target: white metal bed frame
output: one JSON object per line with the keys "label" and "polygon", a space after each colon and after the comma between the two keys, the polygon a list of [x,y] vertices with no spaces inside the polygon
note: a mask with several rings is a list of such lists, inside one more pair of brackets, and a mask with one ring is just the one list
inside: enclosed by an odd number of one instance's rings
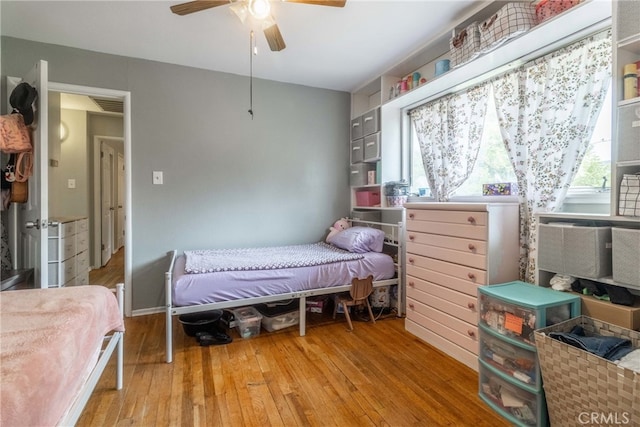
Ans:
{"label": "white metal bed frame", "polygon": [[[71,426],[75,425],[80,417],[104,370],[114,351],[117,349],[116,372],[116,389],[121,390],[123,386],[123,381],[124,351],[123,344],[124,332],[116,331],[104,337],[103,347],[97,362],[72,405],[58,425],[65,426]],[[115,291],[118,302],[120,316],[124,317],[124,285],[121,283],[116,285]]]}
{"label": "white metal bed frame", "polygon": [[[173,306],[172,297],[172,285],[173,271],[177,254],[176,249],[166,253],[170,258],[169,268],[165,275],[166,319],[166,362],[170,364],[173,360],[173,316],[177,315],[207,311],[211,310],[233,308],[262,303],[291,299],[299,299],[299,308],[300,312],[299,331],[301,337],[306,335],[306,297],[346,292],[350,289],[351,284],[301,291],[266,296],[187,306]],[[402,264],[404,233],[403,223],[386,223],[360,220],[356,219],[348,219],[352,223],[365,224],[369,226],[381,226],[390,228],[386,232],[385,245],[398,247],[398,260],[396,264],[396,278],[374,281],[374,288],[392,285],[398,285],[398,307],[397,316],[401,317],[404,312],[404,297]]]}

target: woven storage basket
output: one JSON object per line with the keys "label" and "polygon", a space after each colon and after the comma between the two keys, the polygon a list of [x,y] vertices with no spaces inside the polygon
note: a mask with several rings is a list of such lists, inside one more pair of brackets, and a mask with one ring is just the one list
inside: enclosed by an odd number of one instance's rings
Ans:
{"label": "woven storage basket", "polygon": [[630,340],[634,348],[640,347],[640,332],[623,328],[585,316],[580,316],[546,328],[538,329],[534,333],[551,426],[602,425],[640,425],[640,373],[619,366],[612,362],[548,336],[548,332],[570,332],[575,325],[583,326],[586,336],[596,335],[613,336]]}

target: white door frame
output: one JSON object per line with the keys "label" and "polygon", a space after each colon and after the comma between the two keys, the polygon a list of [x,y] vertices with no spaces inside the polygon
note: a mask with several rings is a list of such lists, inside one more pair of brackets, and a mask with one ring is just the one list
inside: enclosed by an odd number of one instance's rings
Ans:
{"label": "white door frame", "polygon": [[132,186],[131,159],[131,93],[128,91],[124,91],[92,87],[62,83],[50,82],[48,87],[49,91],[99,97],[101,98],[122,100],[123,104],[123,126],[125,169],[125,186],[124,190],[125,200],[125,238],[124,236],[125,248],[124,256],[125,312],[126,316],[131,316],[132,310],[132,280],[132,203],[131,190]]}

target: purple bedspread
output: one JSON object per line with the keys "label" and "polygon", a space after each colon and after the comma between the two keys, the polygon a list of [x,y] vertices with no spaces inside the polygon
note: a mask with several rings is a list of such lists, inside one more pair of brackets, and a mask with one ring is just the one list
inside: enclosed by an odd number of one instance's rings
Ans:
{"label": "purple bedspread", "polygon": [[273,295],[349,284],[354,277],[365,277],[372,273],[374,280],[392,279],[396,273],[393,258],[386,254],[373,252],[363,254],[361,259],[311,266],[291,268],[244,271],[230,271],[196,274],[185,274],[185,256],[181,255],[176,260],[173,272],[173,287],[172,298],[174,306],[185,306],[218,302]]}

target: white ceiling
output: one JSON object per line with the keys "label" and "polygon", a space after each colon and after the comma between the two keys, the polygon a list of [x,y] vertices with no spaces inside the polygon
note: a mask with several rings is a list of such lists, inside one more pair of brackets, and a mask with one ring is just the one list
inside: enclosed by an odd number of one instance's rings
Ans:
{"label": "white ceiling", "polygon": [[272,13],[288,46],[281,52],[271,52],[257,23],[242,23],[226,5],[185,16],[174,15],[168,7],[182,1],[0,1],[1,35],[97,51],[249,76],[250,62],[250,29],[255,28],[258,52],[253,61],[253,75],[259,78],[351,92],[359,88],[413,53],[419,51],[436,38],[440,40],[451,30],[451,22],[457,22],[484,3],[477,0],[419,0],[403,1],[381,0],[348,0],[344,8],[289,3],[273,0]]}

